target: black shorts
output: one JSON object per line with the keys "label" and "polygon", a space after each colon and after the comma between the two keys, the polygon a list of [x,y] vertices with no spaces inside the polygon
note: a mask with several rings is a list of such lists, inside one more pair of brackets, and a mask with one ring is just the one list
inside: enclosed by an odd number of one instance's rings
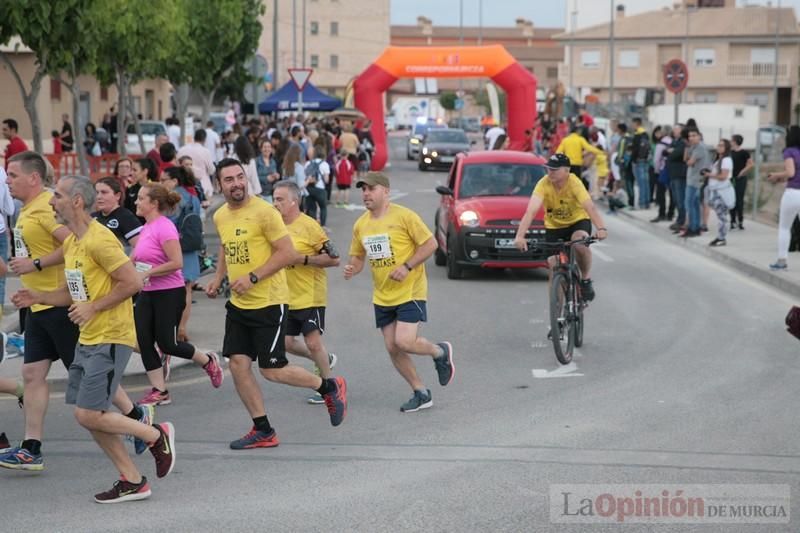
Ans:
{"label": "black shorts", "polygon": [[227,309],[223,347],[223,356],[227,357],[238,354],[247,355],[253,360],[258,360],[259,368],[282,368],[288,364],[285,351],[285,335],[288,307],[285,303],[258,309],[240,309],[229,301],[225,304]]}
{"label": "black shorts", "polygon": [[325,326],[325,307],[313,307],[309,308],[288,311],[288,315],[285,332],[286,336],[296,336],[302,333],[304,336],[315,331],[319,331],[323,335]]}
{"label": "black shorts", "polygon": [[351,184],[341,184],[337,183],[337,189],[340,190],[350,190],[351,188]]}
{"label": "black shorts", "polygon": [[25,325],[25,340],[24,363],[33,363],[45,360],[54,361],[60,359],[68,370],[73,360],[79,336],[79,327],[68,318],[68,307],[54,307],[36,312],[27,311]]}
{"label": "black shorts", "polygon": [[381,329],[397,321],[409,323],[427,322],[427,317],[426,302],[423,300],[413,300],[396,306],[383,306],[374,304],[374,310],[376,323],[376,327]]}
{"label": "black shorts", "polygon": [[579,231],[584,231],[591,236],[592,230],[592,225],[590,219],[583,219],[568,227],[553,229],[545,229],[545,241],[549,243],[554,243],[560,241],[570,241],[574,232]]}

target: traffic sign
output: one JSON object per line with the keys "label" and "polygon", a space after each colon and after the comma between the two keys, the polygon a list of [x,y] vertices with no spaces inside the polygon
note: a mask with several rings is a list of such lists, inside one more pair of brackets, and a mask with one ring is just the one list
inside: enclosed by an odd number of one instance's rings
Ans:
{"label": "traffic sign", "polygon": [[688,69],[686,64],[679,59],[672,59],[664,67],[663,77],[665,86],[667,90],[675,94],[682,92],[687,87],[688,81]]}
{"label": "traffic sign", "polygon": [[456,98],[454,104],[454,108],[455,110],[459,110],[463,109],[464,105],[464,100],[461,98]]}
{"label": "traffic sign", "polygon": [[289,68],[288,71],[290,76],[298,91],[303,91],[310,77],[313,72],[313,69],[307,68]]}

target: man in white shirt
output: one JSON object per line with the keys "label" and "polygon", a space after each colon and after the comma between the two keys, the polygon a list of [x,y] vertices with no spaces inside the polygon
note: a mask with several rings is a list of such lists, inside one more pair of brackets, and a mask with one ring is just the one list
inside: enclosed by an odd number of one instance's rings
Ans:
{"label": "man in white shirt", "polygon": [[171,118],[166,119],[167,127],[167,134],[170,142],[177,148],[182,145],[180,135],[180,128],[178,120]]}
{"label": "man in white shirt", "polygon": [[500,135],[505,135],[506,133],[505,129],[499,126],[494,126],[487,131],[485,135],[485,139],[487,143],[486,150],[492,150],[497,140]]}
{"label": "man in white shirt", "polygon": [[331,170],[329,164],[315,153],[315,146],[309,146],[308,153],[309,160],[305,165],[306,183],[305,183],[308,195],[305,199],[306,205],[306,211],[309,216],[316,220],[318,205],[320,210],[320,225],[326,227],[327,211],[327,195],[326,186],[330,179]]}
{"label": "man in white shirt", "polygon": [[211,153],[214,164],[221,159],[221,154],[220,150],[221,146],[221,141],[220,137],[214,129],[214,122],[209,120],[206,124],[205,132],[206,132],[205,148]]}
{"label": "man in white shirt", "polygon": [[215,165],[211,154],[205,145],[207,138],[205,129],[197,129],[194,134],[194,142],[181,147],[177,154],[177,160],[186,155],[192,159],[192,168],[195,178],[200,184],[206,196],[206,198],[210,200],[213,194],[213,186],[211,181],[211,177],[215,171]]}

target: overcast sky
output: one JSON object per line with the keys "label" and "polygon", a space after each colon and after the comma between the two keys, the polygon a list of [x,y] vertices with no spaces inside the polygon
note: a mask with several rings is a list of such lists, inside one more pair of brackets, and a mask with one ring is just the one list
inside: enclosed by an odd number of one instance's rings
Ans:
{"label": "overcast sky", "polygon": [[[610,0],[391,0],[391,24],[414,25],[418,16],[422,15],[432,19],[435,25],[459,26],[459,4],[463,2],[464,26],[479,26],[479,5],[483,3],[483,26],[514,26],[516,18],[521,17],[531,20],[537,27],[567,27],[567,4],[571,11],[577,11],[577,27],[607,22],[610,14]],[[615,5],[624,4],[628,14],[674,5],[675,0],[615,0]],[[781,0],[781,6],[793,6],[796,11],[800,10],[800,0]],[[750,4],[766,5],[769,0],[746,0]],[[745,0],[737,0],[737,5],[745,5]],[[778,1],[773,0],[771,5],[777,5]]]}

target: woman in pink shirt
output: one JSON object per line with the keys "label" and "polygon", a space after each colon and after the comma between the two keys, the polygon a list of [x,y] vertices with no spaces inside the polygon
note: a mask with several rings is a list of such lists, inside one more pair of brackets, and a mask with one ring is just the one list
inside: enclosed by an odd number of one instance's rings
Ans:
{"label": "woman in pink shirt", "polygon": [[191,344],[177,341],[177,330],[186,302],[185,282],[182,273],[182,255],[177,227],[164,215],[172,212],[181,200],[181,196],[159,184],[147,184],[140,189],[136,203],[138,215],[146,220],[131,257],[143,281],[143,288],[137,299],[134,312],[138,344],[152,389],[138,403],[145,404],[165,405],[172,402],[166,386],[169,365],[162,367],[161,358],[155,348],[155,343],[164,355],[190,359],[203,368],[209,376],[214,387],[220,387],[224,375],[218,357],[214,352],[202,353]]}

